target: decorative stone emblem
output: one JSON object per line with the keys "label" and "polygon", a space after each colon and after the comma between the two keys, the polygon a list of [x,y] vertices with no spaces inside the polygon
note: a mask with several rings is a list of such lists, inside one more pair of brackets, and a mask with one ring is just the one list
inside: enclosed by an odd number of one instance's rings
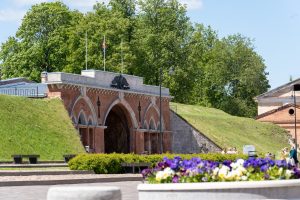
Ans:
{"label": "decorative stone emblem", "polygon": [[119,89],[126,90],[130,89],[129,85],[125,77],[121,75],[119,75],[115,77],[114,78],[111,84],[111,87]]}

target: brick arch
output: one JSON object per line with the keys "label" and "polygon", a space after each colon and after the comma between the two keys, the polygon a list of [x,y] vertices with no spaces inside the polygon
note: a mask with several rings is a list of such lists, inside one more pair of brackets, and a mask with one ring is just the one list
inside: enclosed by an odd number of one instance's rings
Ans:
{"label": "brick arch", "polygon": [[85,112],[82,110],[80,110],[77,117],[77,121],[78,125],[80,120],[82,122],[79,124],[83,125],[87,125],[88,123],[87,119],[88,121],[88,119]]}
{"label": "brick arch", "polygon": [[122,107],[125,111],[125,113],[129,114],[130,120],[133,126],[133,128],[137,128],[138,127],[138,123],[134,112],[133,110],[127,101],[123,99],[122,100],[118,99],[116,100],[110,105],[105,114],[104,121],[103,119],[103,124],[107,123],[106,122],[106,120],[110,112],[114,106],[118,105]]}
{"label": "brick arch", "polygon": [[[157,107],[158,106],[152,103],[150,103],[146,110],[146,111],[144,115],[143,119],[149,121],[148,125],[149,123],[150,125],[150,120],[151,118],[157,119],[153,121],[156,121],[157,120],[159,124],[159,108]],[[162,130],[164,130],[165,125],[163,115],[162,116]],[[155,112],[156,117],[157,118],[155,118],[154,114]]]}
{"label": "brick arch", "polygon": [[144,120],[143,127],[143,129],[148,129],[149,127],[149,126],[146,120]]}
{"label": "brick arch", "polygon": [[[92,119],[93,125],[96,125],[97,123],[97,116],[93,105],[91,101],[88,96],[82,97],[84,96],[79,96],[74,103],[71,110],[71,116],[76,116],[76,112],[76,111],[80,105],[81,102],[83,102],[87,107],[89,111],[90,112],[84,112],[86,117],[86,120]],[[80,113],[82,109],[79,109],[79,111],[77,111],[77,113]],[[78,121],[78,119],[80,118],[77,118],[77,123]],[[79,115],[77,116],[79,117]]]}
{"label": "brick arch", "polygon": [[149,121],[149,130],[156,130],[157,128],[155,121],[152,116]]}

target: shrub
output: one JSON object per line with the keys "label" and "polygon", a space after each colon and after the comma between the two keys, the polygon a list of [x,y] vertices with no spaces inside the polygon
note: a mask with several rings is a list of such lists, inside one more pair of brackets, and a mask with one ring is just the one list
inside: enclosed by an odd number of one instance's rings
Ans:
{"label": "shrub", "polygon": [[120,154],[115,153],[111,154],[82,154],[77,156],[69,161],[68,165],[71,170],[93,170],[97,174],[111,174],[124,173],[124,170],[121,165],[123,163],[150,163],[153,167],[158,162],[162,161],[164,157],[170,158],[174,158],[175,156],[179,156],[183,159],[190,159],[194,157],[198,157],[205,160],[209,160],[218,162],[222,162],[226,160],[230,160],[232,161],[242,157],[244,159],[248,156],[242,155],[237,155],[235,154],[231,155],[225,154],[225,155],[217,153],[211,154],[157,154],[149,155],[127,154]]}

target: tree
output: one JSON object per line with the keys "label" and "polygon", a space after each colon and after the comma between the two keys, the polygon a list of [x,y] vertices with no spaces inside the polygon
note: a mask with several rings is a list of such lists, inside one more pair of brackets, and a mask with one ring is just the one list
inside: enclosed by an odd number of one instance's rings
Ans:
{"label": "tree", "polygon": [[[159,85],[159,70],[162,66],[164,73],[164,80],[168,80],[168,72],[170,67],[174,67],[176,73],[178,69],[186,60],[186,46],[185,42],[187,38],[189,29],[191,27],[189,19],[186,15],[186,8],[176,1],[172,0],[141,0],[139,3],[140,12],[137,19],[137,29],[135,34],[134,49],[137,58],[133,72],[138,75],[144,75],[146,83]],[[168,86],[168,82],[165,82],[165,86]]]}
{"label": "tree", "polygon": [[33,6],[26,14],[17,32],[15,37],[10,38],[6,43],[2,44],[1,51],[1,60],[3,61],[3,65],[5,77],[20,76],[28,77],[33,80],[39,80],[41,71],[61,71],[66,64],[66,58],[68,50],[65,41],[68,40],[67,30],[72,24],[72,13],[62,2],[54,2],[52,3],[43,3]]}
{"label": "tree", "polygon": [[205,72],[205,81],[206,95],[208,100],[212,106],[223,110],[234,115],[252,117],[256,115],[256,104],[253,99],[256,96],[266,91],[270,87],[267,80],[265,71],[266,67],[262,58],[254,50],[252,43],[249,39],[239,35],[232,35],[217,42],[215,46],[210,53],[210,57],[209,62],[206,63]]}
{"label": "tree", "polygon": [[130,19],[126,18],[118,9],[113,9],[109,6],[102,3],[97,3],[94,7],[93,11],[86,14],[79,22],[77,26],[72,27],[69,31],[71,34],[68,44],[71,52],[68,56],[68,64],[65,71],[70,72],[80,73],[80,70],[85,69],[85,35],[87,32],[88,44],[88,68],[101,70],[104,68],[103,63],[103,51],[102,46],[104,35],[106,38],[106,70],[117,72],[121,72],[121,61],[123,56],[125,71],[126,72],[127,66],[131,66],[132,60],[134,59],[133,54],[130,48],[128,38],[128,30],[130,26]]}

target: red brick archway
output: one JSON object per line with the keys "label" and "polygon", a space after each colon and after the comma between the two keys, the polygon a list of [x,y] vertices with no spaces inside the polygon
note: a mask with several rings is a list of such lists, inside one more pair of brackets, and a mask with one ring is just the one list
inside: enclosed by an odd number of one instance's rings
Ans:
{"label": "red brick archway", "polygon": [[127,110],[126,109],[122,104],[118,104],[111,108],[106,118],[105,125],[107,127],[104,131],[105,153],[130,153],[131,151],[130,139],[132,136],[131,131],[133,128],[133,126]]}

